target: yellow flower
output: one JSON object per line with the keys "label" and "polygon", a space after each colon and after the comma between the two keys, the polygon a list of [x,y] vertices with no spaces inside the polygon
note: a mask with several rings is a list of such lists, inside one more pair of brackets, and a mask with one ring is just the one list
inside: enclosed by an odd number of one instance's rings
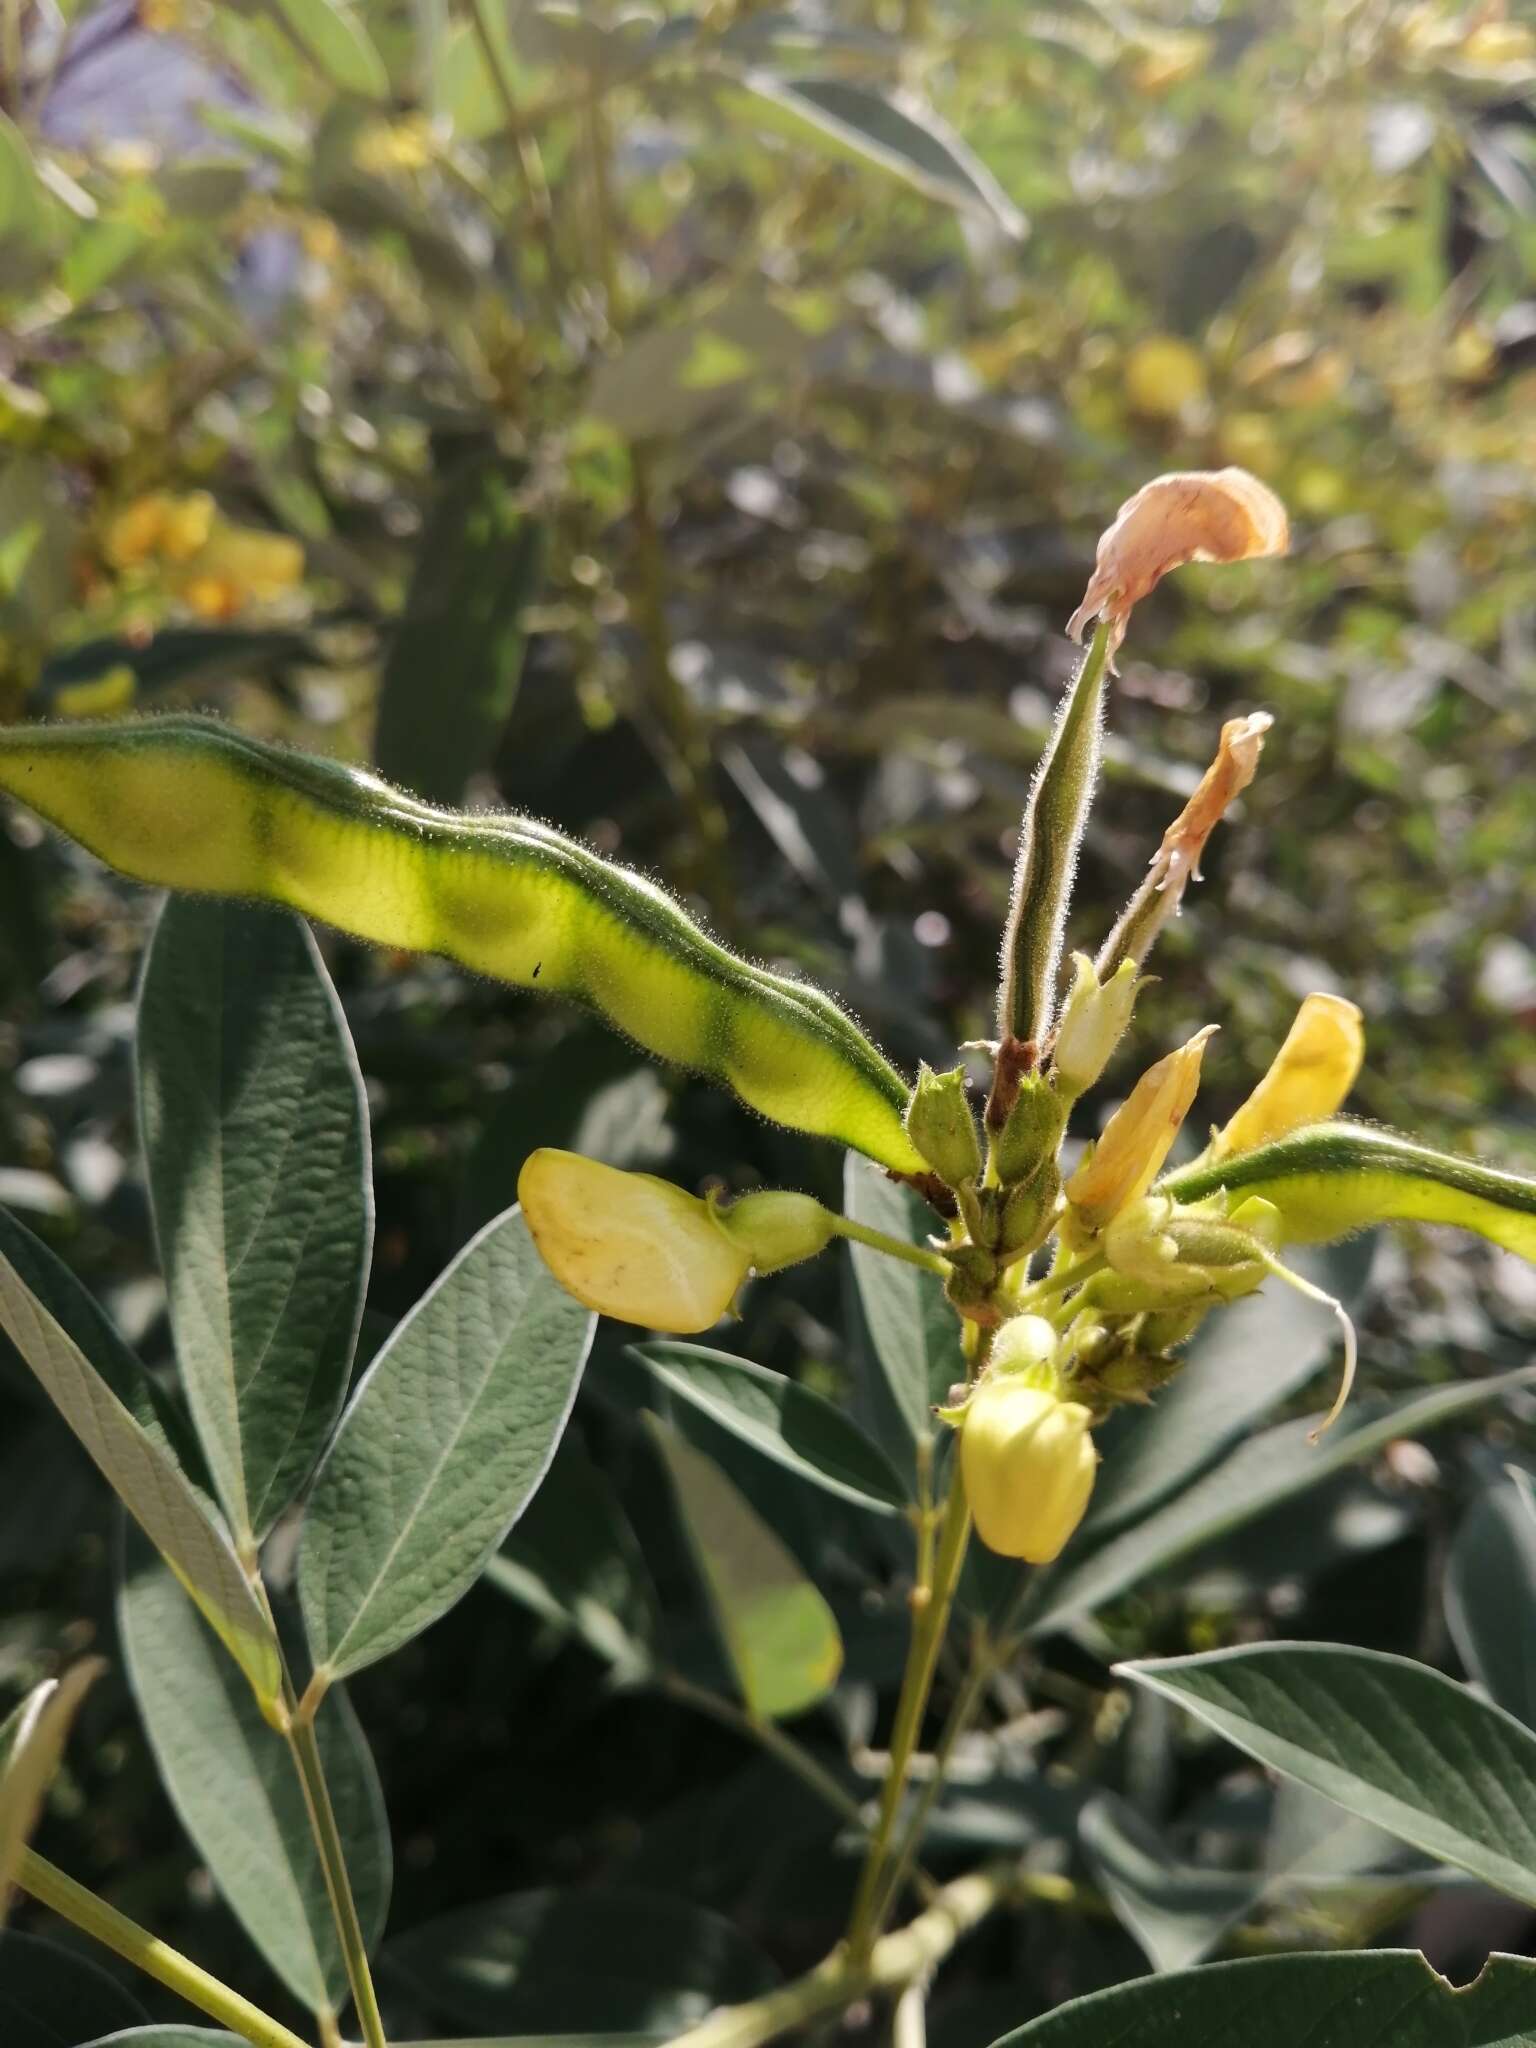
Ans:
{"label": "yellow flower", "polygon": [[1076,953],[1072,957],[1074,981],[1064,1005],[1053,1051],[1053,1068],[1063,1088],[1072,1095],[1081,1094],[1099,1078],[1129,1024],[1141,983],[1134,960],[1125,960],[1103,985],[1086,954]]}
{"label": "yellow flower", "polygon": [[1281,1048],[1262,1080],[1212,1143],[1210,1158],[1218,1159],[1263,1145],[1307,1124],[1328,1120],[1340,1108],[1358,1075],[1364,1052],[1362,1014],[1355,1004],[1335,995],[1314,992],[1306,997]]}
{"label": "yellow flower", "polygon": [[540,1255],[560,1284],[585,1306],[618,1319],[677,1334],[695,1334],[711,1328],[729,1309],[752,1266],[750,1252],[730,1240],[717,1226],[706,1202],[655,1176],[618,1170],[569,1152],[544,1147],[531,1154],[519,1174],[518,1199]]}
{"label": "yellow flower", "polygon": [[1089,1432],[1091,1410],[1016,1376],[1006,1374],[982,1381],[968,1404],[961,1427],[961,1475],[979,1537],[996,1553],[1045,1564],[1057,1556],[1083,1517],[1094,1483],[1097,1459]]}
{"label": "yellow flower", "polygon": [[1204,1048],[1217,1027],[1208,1025],[1140,1077],[1127,1101],[1116,1111],[1093,1150],[1067,1182],[1065,1193],[1078,1221],[1089,1233],[1099,1230],[1124,1208],[1144,1195],[1158,1174],[1197,1093]]}
{"label": "yellow flower", "polygon": [[679,1334],[695,1334],[711,1328],[729,1309],[750,1272],[774,1272],[820,1252],[832,1237],[836,1219],[811,1197],[780,1190],[763,1190],[726,1206],[694,1196],[671,1183],[649,1175],[623,1171],[565,1151],[542,1147],[529,1156],[518,1179],[519,1200],[539,1253],[558,1281],[583,1304],[612,1317]]}
{"label": "yellow flower", "polygon": [[1204,356],[1188,342],[1172,335],[1151,335],[1136,343],[1127,355],[1124,368],[1124,390],[1132,410],[1151,419],[1177,419],[1190,406],[1199,404],[1207,397],[1208,386]]}

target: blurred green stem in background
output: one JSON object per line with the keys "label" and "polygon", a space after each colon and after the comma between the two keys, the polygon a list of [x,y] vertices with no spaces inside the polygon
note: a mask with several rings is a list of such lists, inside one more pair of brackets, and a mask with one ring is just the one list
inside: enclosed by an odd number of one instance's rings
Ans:
{"label": "blurred green stem in background", "polygon": [[190,1960],[148,1932],[30,1849],[25,1849],[16,1878],[23,1889],[39,1902],[257,2048],[309,2048],[307,2043]]}

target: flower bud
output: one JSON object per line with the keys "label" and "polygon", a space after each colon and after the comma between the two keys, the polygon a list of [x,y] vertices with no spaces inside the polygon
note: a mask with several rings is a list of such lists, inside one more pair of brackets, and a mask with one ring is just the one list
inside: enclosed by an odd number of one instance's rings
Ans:
{"label": "flower bud", "polygon": [[1045,1077],[1033,1075],[1023,1077],[1005,1122],[994,1143],[994,1159],[999,1179],[1006,1187],[1031,1180],[1057,1155],[1065,1125],[1066,1106]]}
{"label": "flower bud", "polygon": [[1364,1044],[1361,1010],[1346,998],[1315,992],[1305,998],[1285,1040],[1265,1076],[1213,1142],[1209,1157],[1214,1160],[1257,1148],[1308,1124],[1325,1121],[1335,1114],[1352,1088],[1363,1058]]}
{"label": "flower bud", "polygon": [[980,1539],[996,1553],[1044,1564],[1057,1557],[1083,1516],[1093,1487],[1097,1459],[1089,1432],[1092,1412],[1081,1403],[1066,1401],[1018,1376],[1006,1374],[985,1379],[970,1398],[961,1427],[961,1476]]}
{"label": "flower bud", "polygon": [[1147,1292],[1142,1307],[1213,1295],[1229,1300],[1257,1290],[1271,1269],[1256,1233],[1220,1217],[1179,1209],[1166,1198],[1153,1197],[1137,1203],[1116,1217],[1103,1233],[1103,1250],[1111,1269]]}
{"label": "flower bud", "polygon": [[1146,1192],[1158,1174],[1197,1092],[1204,1046],[1216,1027],[1210,1026],[1195,1034],[1187,1043],[1158,1062],[1139,1079],[1127,1101],[1114,1114],[1098,1142],[1067,1183],[1066,1194],[1080,1224],[1089,1232],[1097,1231]]}
{"label": "flower bud", "polygon": [[767,1190],[749,1194],[730,1204],[710,1207],[711,1222],[736,1246],[746,1253],[755,1272],[772,1273],[823,1251],[834,1233],[835,1217],[812,1197],[789,1191]]}
{"label": "flower bud", "polygon": [[1007,1193],[1003,1203],[999,1236],[999,1249],[1012,1257],[1019,1257],[1037,1248],[1055,1225],[1061,1188],[1060,1173],[1055,1159],[1050,1157],[1028,1181],[1014,1186]]}
{"label": "flower bud", "polygon": [[1097,1082],[1128,1025],[1141,984],[1134,960],[1126,959],[1102,986],[1088,956],[1078,952],[1072,956],[1074,980],[1064,1006],[1056,1038],[1052,1065],[1062,1087],[1075,1097]]}
{"label": "flower bud", "polygon": [[723,1231],[706,1202],[657,1177],[618,1170],[561,1149],[542,1148],[530,1154],[519,1175],[518,1192],[525,1219],[544,1262],[563,1287],[585,1306],[613,1317],[678,1335],[706,1331],[728,1310],[753,1263],[752,1254]]}
{"label": "flower bud", "polygon": [[997,1329],[990,1356],[989,1374],[1000,1376],[1024,1375],[1029,1383],[1054,1391],[1058,1382],[1054,1362],[1058,1346],[1058,1333],[1050,1321],[1038,1315],[1024,1314],[1010,1319]]}
{"label": "flower bud", "polygon": [[905,1116],[906,1131],[917,1149],[946,1185],[953,1188],[975,1181],[983,1166],[975,1120],[968,1101],[964,1069],[957,1068],[939,1075],[924,1063]]}

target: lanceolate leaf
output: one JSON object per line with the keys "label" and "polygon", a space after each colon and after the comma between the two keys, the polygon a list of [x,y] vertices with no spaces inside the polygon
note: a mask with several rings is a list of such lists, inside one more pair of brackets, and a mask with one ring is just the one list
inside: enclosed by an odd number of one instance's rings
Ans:
{"label": "lanceolate leaf", "polygon": [[1536,1905],[1536,1733],[1429,1667],[1386,1653],[1327,1645],[1277,1643],[1118,1667],[1122,1674],[1182,1706],[1262,1763],[1289,1775],[1383,1829],[1527,1903]]}
{"label": "lanceolate leaf", "polygon": [[487,1225],[459,1254],[395,1331],[364,1376],[326,1457],[306,1511],[299,1567],[300,1597],[314,1662],[333,1677],[361,1668],[409,1641],[467,1592],[541,1480],[567,1421],[596,1320],[559,1287],[539,1258],[520,1213],[514,1209]]}
{"label": "lanceolate leaf", "polygon": [[1382,1221],[1401,1220],[1452,1225],[1475,1233],[1536,1263],[1536,1181],[1490,1168],[1472,1160],[1435,1152],[1387,1130],[1340,1120],[1309,1128],[1245,1154],[1171,1175],[1160,1184],[1160,1191],[1190,1203],[1224,1189],[1235,1194],[1259,1196],[1278,1207],[1287,1241],[1323,1242]]}
{"label": "lanceolate leaf", "polygon": [[1528,1473],[1511,1470],[1506,1481],[1476,1499],[1456,1536],[1447,1565],[1445,1604],[1452,1635],[1464,1663],[1498,1705],[1536,1729],[1536,1486]]}
{"label": "lanceolate leaf", "polygon": [[781,1542],[711,1459],[671,1431],[658,1426],[652,1431],[676,1492],[681,1519],[748,1710],[766,1719],[791,1716],[810,1707],[834,1686],[842,1665],[842,1642],[832,1610]]}
{"label": "lanceolate leaf", "polygon": [[374,754],[380,772],[432,803],[461,802],[469,776],[488,767],[516,697],[525,651],[523,614],[538,591],[546,545],[545,526],[519,503],[516,478],[502,457],[474,458],[448,476],[418,551],[404,614],[397,627],[380,688]]}
{"label": "lanceolate leaf", "polygon": [[1536,2048],[1536,1962],[1496,1955],[1472,1985],[1456,1990],[1415,1951],[1374,1950],[1354,1953],[1288,1955],[1203,1966],[1197,1970],[1138,1980],[1073,2000],[995,2043],[994,2048],[1167,2048],[1394,2048]]}
{"label": "lanceolate leaf", "polygon": [[164,1394],[125,1343],[101,1307],[61,1261],[8,1212],[0,1208],[0,1251],[31,1295],[90,1360],[101,1380],[159,1449],[190,1473],[201,1474],[200,1452],[184,1413]]}
{"label": "lanceolate leaf", "polygon": [[759,68],[742,73],[741,82],[754,97],[758,122],[790,134],[808,134],[843,154],[875,163],[935,199],[958,210],[983,217],[1016,239],[1026,234],[1026,220],[989,171],[954,131],[929,108],[904,107],[888,94],[835,77],[786,78]]}
{"label": "lanceolate leaf", "polygon": [[1091,1611],[1198,1547],[1241,1526],[1379,1450],[1395,1438],[1420,1433],[1532,1382],[1536,1367],[1485,1380],[1466,1382],[1402,1399],[1371,1412],[1362,1404],[1314,1444],[1311,1420],[1288,1421],[1245,1441],[1228,1457],[1143,1520],[1134,1522],[1096,1547],[1073,1542],[1060,1561],[1037,1581],[1023,1613],[1028,1631],[1038,1635]]}
{"label": "lanceolate leaf", "polygon": [[909,1087],[850,1019],[822,992],[741,960],[717,945],[660,889],[546,827],[520,817],[444,812],[395,791],[369,774],[248,739],[211,720],[179,716],[140,722],[9,729],[0,733],[0,785],[135,879],[190,892],[282,903],[380,944],[443,954],[493,978],[582,1001],[658,1057],[700,1071],[772,1120],[844,1143],[901,1173],[923,1170],[901,1122]]}
{"label": "lanceolate leaf", "polygon": [[145,1431],[58,1323],[31,1294],[8,1259],[0,1255],[0,1322],[75,1434],[246,1673],[259,1701],[271,1705],[280,1691],[279,1659],[270,1624],[225,1535],[166,1450]]}
{"label": "lanceolate leaf", "polygon": [[30,1692],[0,1728],[0,1927],[6,1918],[12,1882],[61,1757],[71,1721],[86,1690],[104,1667],[98,1658],[76,1663],[59,1681],[47,1680]]}
{"label": "lanceolate leaf", "polygon": [[681,1342],[659,1340],[630,1349],[630,1355],[645,1365],[658,1382],[768,1458],[824,1490],[881,1513],[893,1513],[909,1498],[893,1468],[878,1447],[832,1403],[783,1375],[720,1352]]}
{"label": "lanceolate leaf", "polygon": [[[896,1458],[909,1459],[915,1446],[934,1436],[933,1408],[946,1400],[950,1386],[967,1376],[957,1320],[937,1276],[856,1243],[850,1243],[850,1261],[873,1356],[874,1378],[865,1395],[881,1441]],[[850,1157],[844,1179],[844,1207],[849,1218],[897,1237],[921,1241],[937,1221],[917,1197]]]}
{"label": "lanceolate leaf", "polygon": [[[287,1744],[261,1717],[245,1687],[172,1576],[130,1531],[118,1601],[119,1628],[126,1667],[166,1791],[219,1889],[274,1972],[309,2010],[339,2010],[347,1997],[347,1976],[299,1780]],[[390,1889],[390,1848],[382,1798],[364,1739],[343,1696],[323,1701],[315,1728],[365,1936],[372,1943],[382,1931]]]}
{"label": "lanceolate leaf", "polygon": [[147,961],[139,1012],[137,1051],[141,1124],[157,1232],[182,1378],[221,1502],[241,1543],[259,1542],[307,1477],[341,1407],[362,1306],[372,1229],[367,1120],[362,1080],[334,991],[307,928],[293,916],[212,901],[171,900],[160,919]]}

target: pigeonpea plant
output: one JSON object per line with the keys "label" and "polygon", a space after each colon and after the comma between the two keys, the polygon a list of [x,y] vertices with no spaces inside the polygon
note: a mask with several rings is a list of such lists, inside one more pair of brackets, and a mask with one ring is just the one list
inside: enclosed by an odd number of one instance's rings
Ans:
{"label": "pigeonpea plant", "polygon": [[[1130,1033],[1145,964],[1223,814],[1255,775],[1268,719],[1229,720],[1213,760],[1097,954],[1062,958],[1076,855],[1096,785],[1105,697],[1133,606],[1170,568],[1284,551],[1285,511],[1255,479],[1233,470],[1156,478],[1108,528],[1074,633],[1092,632],[1028,797],[1003,948],[995,1037],[949,1071],[905,1079],[829,996],[725,950],[657,886],[528,818],[438,811],[365,772],[281,750],[195,716],[0,732],[0,785],[126,875],[172,890],[146,962],[137,1029],[140,1124],[179,1367],[178,1389],[160,1387],[59,1263],[15,1222],[0,1217],[0,1325],[129,1510],[119,1602],[124,1654],[169,1792],[248,1932],[331,2045],[349,2003],[368,2048],[387,2039],[371,1963],[389,1895],[388,1835],[345,1679],[410,1641],[474,1585],[541,1483],[571,1410],[598,1314],[685,1337],[736,1311],[746,1283],[850,1240],[866,1322],[895,1347],[946,1318],[951,1380],[889,1385],[907,1433],[905,1467],[818,1396],[719,1351],[654,1341],[636,1355],[669,1396],[828,1492],[909,1524],[910,1629],[883,1779],[867,1811],[780,1726],[834,1685],[842,1654],[830,1606],[722,1470],[681,1432],[655,1435],[747,1712],[672,1674],[673,1689],[749,1730],[838,1809],[864,1846],[844,1941],[815,1971],[774,1989],[727,1969],[667,2021],[692,2048],[747,2048],[875,1993],[908,2000],[978,1919],[1051,1883],[1006,1861],[935,1888],[920,1866],[927,1821],[984,1687],[1026,1640],[1080,1617],[1189,1540],[1178,1521],[1091,1520],[1102,1425],[1176,1379],[1206,1318],[1277,1281],[1336,1316],[1344,1344],[1338,1396],[1320,1422],[1188,1481],[1228,1523],[1528,1376],[1434,1389],[1321,1441],[1345,1408],[1356,1357],[1348,1313],[1285,1255],[1396,1218],[1454,1224],[1536,1261],[1536,1184],[1339,1115],[1364,1056],[1360,1011],[1337,994],[1308,995],[1269,1072],[1207,1143],[1169,1168],[1196,1100],[1209,1025],[1152,1062],[1099,1133],[1068,1137],[1073,1111]],[[466,1245],[349,1388],[371,1247],[368,1117],[354,1051],[313,937],[296,911],[380,944],[440,953],[475,971],[584,1004],[657,1057],[706,1075],[764,1116],[855,1154],[845,1214],[793,1190],[694,1191],[549,1148],[528,1157],[519,1202]],[[1274,1644],[1124,1668],[1258,1758],[1441,1859],[1536,1904],[1536,1735],[1496,1705],[1408,1660],[1330,1646]],[[1237,2014],[1265,2008],[1265,2041],[1363,2042],[1410,2008],[1424,2043],[1536,2041],[1536,1966],[1501,1959],[1461,2003],[1414,1958],[1369,1953],[1246,1961],[1078,2000],[1022,2030],[1029,2042],[1225,2040]],[[87,1672],[37,1694],[0,1733],[0,1903],[16,1884],[259,2048],[294,2048],[299,2037],[40,1858],[26,1838]],[[920,1784],[913,1769],[957,1608],[972,1620],[971,1660]],[[231,1815],[227,1755],[250,1761]],[[914,1887],[924,1910],[890,1931]]]}

